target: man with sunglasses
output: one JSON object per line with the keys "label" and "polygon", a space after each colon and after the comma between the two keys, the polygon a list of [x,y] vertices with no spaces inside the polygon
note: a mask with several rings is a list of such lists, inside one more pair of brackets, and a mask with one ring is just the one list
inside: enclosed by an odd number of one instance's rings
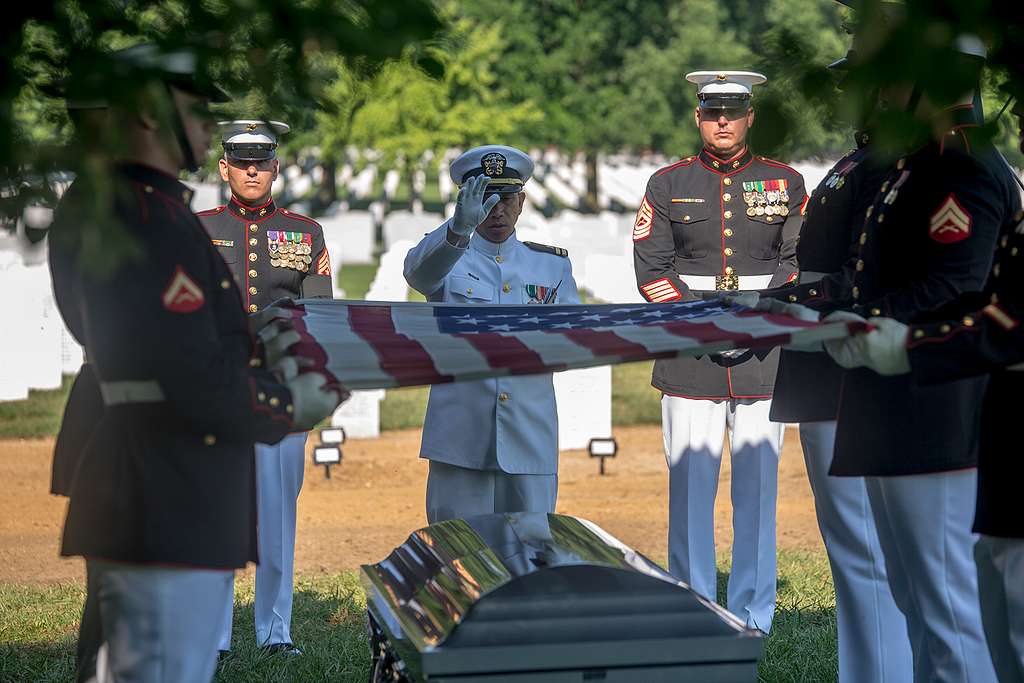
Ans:
{"label": "man with sunglasses", "polygon": [[[694,117],[704,146],[699,153],[657,171],[649,181],[633,230],[635,272],[640,293],[650,302],[693,300],[734,290],[752,290],[783,285],[797,276],[796,245],[806,198],[802,176],[788,166],[750,153],[745,138],[754,121],[752,87],[767,80],[762,74],[734,71],[697,71],[685,77],[699,86]],[[783,425],[768,420],[778,355],[775,350],[765,358],[752,357],[728,369],[707,358],[656,360],[651,384],[662,392],[664,442],[670,471],[669,570],[707,598],[716,599],[716,574],[713,515],[725,432],[728,427],[732,457],[733,563],[728,589],[728,608],[750,627],[769,631],[775,607],[776,581],[775,522],[778,460],[783,438]]]}
{"label": "man with sunglasses", "polygon": [[[311,219],[275,205],[271,195],[272,184],[279,174],[279,161],[276,156],[279,136],[288,132],[290,126],[276,121],[240,120],[221,123],[223,155],[218,164],[221,177],[232,192],[228,204],[197,214],[212,242],[231,271],[248,314],[257,313],[280,298],[328,298],[332,297],[331,268],[321,226]],[[256,570],[254,611],[257,643],[272,654],[300,655],[302,651],[292,643],[290,631],[293,591],[293,579],[297,500],[303,481],[306,432],[292,433],[275,445],[256,444],[256,465],[260,560]],[[222,653],[231,650],[232,599],[225,604],[227,619],[218,645]]]}
{"label": "man with sunglasses", "polygon": [[[554,512],[557,490],[557,412],[551,374],[432,385],[422,435],[421,457],[430,460],[426,496],[428,522],[505,512]],[[563,249],[518,240],[514,231],[526,198],[523,189],[535,167],[529,156],[517,149],[497,144],[473,148],[455,159],[449,168],[452,181],[461,188],[454,216],[425,237],[406,257],[404,271],[408,284],[432,301],[475,305],[580,303],[567,252]]]}

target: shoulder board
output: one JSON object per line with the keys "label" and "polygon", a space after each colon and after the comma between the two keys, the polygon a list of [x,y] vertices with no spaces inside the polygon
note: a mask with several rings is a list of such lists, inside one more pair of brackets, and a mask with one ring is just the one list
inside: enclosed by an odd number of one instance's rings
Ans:
{"label": "shoulder board", "polygon": [[559,247],[546,245],[528,241],[523,241],[522,244],[535,251],[546,253],[566,258],[568,257],[568,252],[566,249]]}
{"label": "shoulder board", "polygon": [[674,169],[687,167],[693,163],[697,159],[696,155],[685,158],[668,166],[662,168],[655,172],[654,176],[658,176]]}
{"label": "shoulder board", "polygon": [[201,217],[206,216],[210,216],[219,214],[226,209],[226,205],[222,205],[214,208],[201,211],[198,212],[194,215]]}
{"label": "shoulder board", "polygon": [[800,173],[790,166],[775,160],[762,156],[754,156],[757,160],[768,165],[784,169],[796,175],[800,175]]}
{"label": "shoulder board", "polygon": [[321,227],[318,222],[313,219],[288,209],[280,208],[277,213],[289,218],[291,218],[311,224],[319,228]]}

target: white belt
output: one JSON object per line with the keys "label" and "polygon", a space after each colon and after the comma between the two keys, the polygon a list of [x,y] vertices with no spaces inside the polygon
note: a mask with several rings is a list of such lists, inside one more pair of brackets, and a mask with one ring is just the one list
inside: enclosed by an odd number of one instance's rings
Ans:
{"label": "white belt", "polygon": [[799,271],[798,280],[799,284],[807,284],[817,282],[824,278],[828,273],[809,271]]}
{"label": "white belt", "polygon": [[[700,291],[716,291],[716,276],[704,276],[686,275],[680,274],[679,276],[682,280],[691,290]],[[768,287],[774,275],[769,274],[765,275],[738,276],[738,290],[755,290],[764,289]]]}
{"label": "white belt", "polygon": [[1017,372],[1024,372],[1024,363],[1020,363],[1015,365],[1009,366],[1005,368],[1006,371]]}
{"label": "white belt", "polygon": [[134,381],[100,382],[100,390],[105,406],[135,403],[154,403],[164,401],[165,397],[157,381]]}

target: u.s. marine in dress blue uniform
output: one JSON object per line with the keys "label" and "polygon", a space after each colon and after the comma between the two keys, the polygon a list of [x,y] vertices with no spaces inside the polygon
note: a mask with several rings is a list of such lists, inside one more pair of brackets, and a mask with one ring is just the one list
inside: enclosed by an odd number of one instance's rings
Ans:
{"label": "u.s. marine in dress blue uniform", "polygon": [[[256,313],[280,298],[328,298],[332,297],[331,266],[320,224],[309,218],[276,205],[272,197],[266,196],[251,206],[233,190],[245,191],[245,180],[262,179],[268,193],[277,168],[276,150],[278,136],[288,130],[286,123],[246,120],[221,123],[223,148],[222,175],[227,175],[232,191],[229,203],[197,214],[214,247],[227,264],[242,295],[246,312]],[[256,463],[261,561],[256,570],[254,612],[257,643],[274,651],[295,654],[302,652],[293,645],[290,630],[292,608],[297,499],[303,482],[306,432],[292,434],[275,444],[256,444]],[[230,650],[232,602],[226,603],[228,620],[219,645],[220,651]]]}
{"label": "u.s. marine in dress blue uniform", "polygon": [[[915,677],[922,680],[993,680],[978,611],[977,577],[970,555],[980,417],[985,380],[982,376],[925,387],[905,375],[885,377],[863,367],[844,372],[839,407],[832,475],[864,476],[894,599],[905,616],[915,656]],[[864,317],[890,317],[905,322],[929,323],[941,308],[964,293],[983,289],[998,235],[1006,232],[1021,203],[1012,179],[993,149],[975,134],[974,110],[966,105],[940,114],[950,121],[947,132],[918,145],[893,164],[866,212],[855,242],[855,255],[841,272],[775,295],[824,310],[850,310]]]}
{"label": "u.s. marine in dress blue uniform", "polygon": [[[756,358],[726,369],[707,358],[656,360],[651,384],[662,392],[663,426],[670,479],[669,569],[705,597],[715,599],[716,581],[713,513],[726,428],[730,435],[733,469],[732,488],[734,539],[727,607],[751,627],[769,631],[775,605],[775,509],[778,460],[784,428],[768,417],[777,364],[777,351],[764,359]],[[797,277],[796,246],[805,198],[803,177],[789,166],[751,153],[742,138],[732,158],[718,157],[706,146],[697,154],[660,170],[650,178],[633,230],[635,274],[640,292],[650,302],[689,300],[718,292],[781,286]],[[699,85],[699,126],[716,121],[720,124],[754,116],[749,106],[752,86],[765,81],[763,76],[746,72],[696,72],[686,77]]]}

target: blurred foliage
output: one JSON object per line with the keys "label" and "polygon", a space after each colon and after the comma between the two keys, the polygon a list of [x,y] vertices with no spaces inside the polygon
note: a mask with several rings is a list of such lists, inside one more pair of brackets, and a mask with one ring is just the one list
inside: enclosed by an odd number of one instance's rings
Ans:
{"label": "blurred foliage", "polygon": [[[751,145],[757,152],[783,159],[833,158],[850,147],[852,129],[866,118],[863,105],[882,89],[910,84],[935,105],[956,101],[971,85],[975,70],[952,47],[958,35],[975,33],[992,48],[992,65],[983,75],[985,108],[991,121],[1006,100],[1007,74],[1024,72],[1020,0],[905,0],[902,22],[886,18],[882,0],[863,0],[855,13],[832,0],[538,0],[165,0],[157,4],[136,0],[56,0],[49,4],[14,5],[0,31],[0,162],[6,183],[0,194],[0,215],[17,216],[26,201],[54,201],[41,177],[58,169],[90,169],[100,152],[117,146],[110,139],[70,142],[73,131],[58,92],[60,83],[73,89],[104,78],[108,51],[147,40],[168,47],[188,45],[198,49],[202,74],[227,88],[237,99],[217,110],[221,117],[280,118],[293,126],[280,151],[286,160],[311,151],[308,163],[323,164],[332,200],[335,165],[369,163],[410,172],[446,149],[497,141],[529,148],[551,146],[587,156],[592,190],[596,185],[597,153],[656,151],[673,158],[692,153],[700,144],[693,118],[694,87],[683,79],[688,70],[747,69],[766,73],[769,83],[756,89]],[[920,137],[925,124],[897,106],[877,121],[881,141],[897,147]],[[827,64],[844,55],[851,43],[843,22],[860,24],[859,64],[846,76],[842,94]],[[1006,114],[989,132],[1015,163],[1022,164],[1014,118]],[[131,92],[130,84],[115,80],[114,94]]]}

